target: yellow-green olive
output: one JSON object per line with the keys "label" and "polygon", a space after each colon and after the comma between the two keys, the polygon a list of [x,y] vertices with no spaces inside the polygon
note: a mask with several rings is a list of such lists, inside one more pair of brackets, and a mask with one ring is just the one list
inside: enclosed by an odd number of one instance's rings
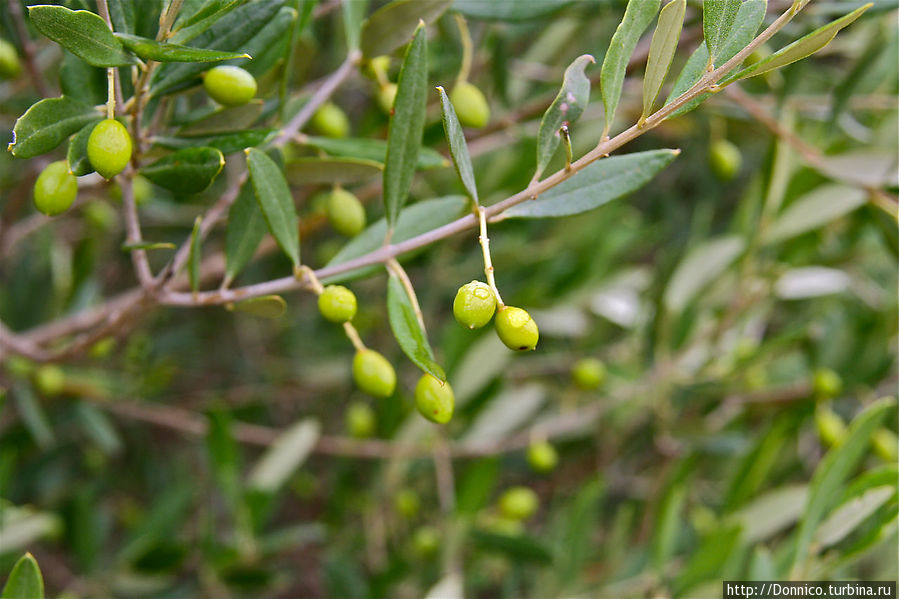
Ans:
{"label": "yellow-green olive", "polygon": [[443,424],[450,420],[454,411],[454,394],[449,382],[441,382],[431,375],[426,373],[421,376],[415,388],[415,400],[418,411],[427,419],[433,422]]}
{"label": "yellow-green olive", "polygon": [[113,119],[108,119],[96,124],[88,139],[87,150],[88,158],[91,164],[100,175],[107,179],[114,177],[124,170],[131,158],[132,152],[132,140],[126,128],[119,122]]}
{"label": "yellow-green olive", "polygon": [[527,311],[516,307],[506,306],[499,310],[496,316],[495,326],[499,337],[506,346],[517,351],[526,351],[535,349],[539,338],[539,333],[537,325]]}
{"label": "yellow-green olive", "polygon": [[70,171],[67,161],[58,161],[50,164],[43,170],[37,178],[34,187],[34,204],[39,211],[49,216],[55,216],[69,209],[77,196],[77,179]]}
{"label": "yellow-green olive", "polygon": [[231,65],[222,65],[209,70],[205,74],[203,78],[204,87],[208,95],[217,102],[225,106],[238,106],[248,103],[255,95],[257,91],[257,84],[255,78],[247,71],[239,67]]}
{"label": "yellow-green olive", "polygon": [[450,98],[460,123],[464,126],[476,128],[482,128],[489,122],[490,110],[484,94],[474,85],[466,81],[457,84],[450,93]]}

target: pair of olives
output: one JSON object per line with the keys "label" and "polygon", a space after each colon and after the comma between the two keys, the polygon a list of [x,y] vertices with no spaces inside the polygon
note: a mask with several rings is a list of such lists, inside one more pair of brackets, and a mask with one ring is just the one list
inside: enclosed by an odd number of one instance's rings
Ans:
{"label": "pair of olives", "polygon": [[483,327],[488,323],[496,312],[495,326],[498,335],[504,344],[511,349],[519,351],[534,350],[540,337],[537,325],[528,312],[520,308],[509,306],[501,306],[497,312],[496,296],[486,283],[475,280],[459,288],[453,303],[453,313],[459,323],[471,329]]}

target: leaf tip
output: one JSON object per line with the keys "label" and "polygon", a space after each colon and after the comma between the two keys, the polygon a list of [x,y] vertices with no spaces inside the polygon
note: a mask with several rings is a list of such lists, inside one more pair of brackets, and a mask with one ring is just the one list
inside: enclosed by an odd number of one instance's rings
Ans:
{"label": "leaf tip", "polygon": [[253,58],[250,54],[246,53],[244,53],[239,57],[244,58],[246,58],[252,60]]}

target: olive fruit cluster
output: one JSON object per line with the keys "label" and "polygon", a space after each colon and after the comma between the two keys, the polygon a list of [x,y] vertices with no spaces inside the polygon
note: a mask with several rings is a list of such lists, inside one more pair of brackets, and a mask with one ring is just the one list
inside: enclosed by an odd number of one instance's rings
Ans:
{"label": "olive fruit cluster", "polygon": [[231,65],[221,65],[207,71],[203,78],[203,85],[208,95],[221,105],[230,107],[246,104],[257,94],[257,83],[252,74],[239,67]]}
{"label": "olive fruit cluster", "polygon": [[390,56],[383,55],[372,58],[364,63],[362,71],[366,76],[375,82],[375,98],[378,105],[385,114],[391,114],[398,89],[397,84],[390,81],[387,73],[390,63]]}
{"label": "olive fruit cluster", "polygon": [[537,325],[528,312],[520,308],[501,305],[497,310],[497,302],[494,292],[487,284],[475,280],[460,287],[453,302],[453,310],[456,320],[462,325],[470,329],[483,327],[496,315],[495,328],[500,339],[510,350],[525,351],[535,349],[539,338],[539,333]]}

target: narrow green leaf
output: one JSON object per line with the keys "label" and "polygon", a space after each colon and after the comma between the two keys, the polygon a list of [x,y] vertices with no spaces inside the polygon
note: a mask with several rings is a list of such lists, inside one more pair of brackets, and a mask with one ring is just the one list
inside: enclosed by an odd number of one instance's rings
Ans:
{"label": "narrow green leaf", "polygon": [[437,87],[441,102],[443,124],[450,151],[456,171],[468,194],[476,206],[479,205],[479,201],[473,168],[463,130],[456,114],[454,108],[443,87]]}
{"label": "narrow green leaf", "polygon": [[83,176],[95,171],[89,160],[87,154],[87,143],[90,135],[96,125],[94,121],[83,127],[80,131],[73,136],[70,140],[67,152],[67,162],[72,173],[76,176]]}
{"label": "narrow green leaf", "polygon": [[8,149],[16,158],[31,158],[50,151],[56,147],[69,136],[77,132],[88,124],[102,119],[101,115],[94,108],[65,96],[57,98],[42,99],[34,104],[16,121],[13,131],[13,142],[9,144]]}
{"label": "narrow green leaf", "polygon": [[362,25],[360,46],[364,56],[370,58],[389,53],[401,46],[410,38],[419,26],[419,20],[428,23],[435,21],[452,4],[452,0],[394,0],[374,12]]}
{"label": "narrow green leaf", "polygon": [[267,224],[269,230],[282,250],[291,260],[295,268],[300,267],[299,224],[295,206],[285,178],[277,164],[263,151],[250,148],[247,152],[247,160],[250,177],[257,201]]}
{"label": "narrow green leaf", "polygon": [[660,13],[657,27],[652,38],[648,59],[643,82],[643,112],[641,118],[641,122],[650,115],[654,104],[666,79],[678,45],[686,8],[686,0],[672,0],[663,7]]}
{"label": "narrow green leaf", "polygon": [[243,58],[230,60],[225,64],[236,65],[242,67],[258,79],[264,75],[279,61],[285,56],[290,35],[290,31],[297,19],[297,13],[293,8],[282,7],[268,23],[240,49],[255,58]]}
{"label": "narrow green leaf", "polygon": [[210,186],[224,166],[224,157],[221,151],[214,148],[200,147],[179,150],[152,163],[140,169],[140,173],[153,183],[175,192],[188,194],[201,192]]}
{"label": "narrow green leaf", "polygon": [[740,527],[722,527],[709,534],[692,554],[675,581],[672,595],[679,597],[686,596],[686,591],[698,583],[715,578],[721,571],[733,551],[737,548],[740,536]]}
{"label": "narrow green leaf", "polygon": [[808,496],[808,486],[803,484],[783,486],[760,495],[727,518],[726,523],[741,526],[743,542],[751,544],[763,541],[793,525],[801,516],[803,506]]}
{"label": "narrow green leaf", "polygon": [[658,12],[661,0],[629,0],[624,15],[613,36],[601,67],[601,91],[605,112],[605,130],[607,134],[611,129],[622,91],[627,65],[640,38]]}
{"label": "narrow green leaf", "polygon": [[690,250],[677,267],[668,283],[663,300],[667,309],[674,314],[680,313],[699,292],[729,267],[742,253],[745,248],[745,241],[735,234],[707,240]]}
{"label": "narrow green leaf", "polygon": [[44,585],[41,573],[37,562],[30,553],[25,553],[15,564],[0,595],[1,599],[44,599]]}
{"label": "narrow green leaf", "polygon": [[151,60],[159,62],[212,62],[240,58],[251,58],[248,54],[236,52],[226,52],[166,43],[161,43],[151,39],[123,33],[115,33],[116,38],[121,42],[124,47],[145,61]]}
{"label": "narrow green leaf", "polygon": [[516,205],[503,213],[502,218],[539,218],[567,216],[586,212],[634,191],[646,184],[660,171],[679,155],[679,150],[661,149],[601,159],[589,165],[573,177],[552,188],[536,199]]}
{"label": "narrow green leaf", "polygon": [[107,2],[111,21],[115,32],[134,33],[136,27],[135,2],[132,0],[108,0]]}
{"label": "narrow green leaf", "polygon": [[266,224],[262,213],[255,199],[254,191],[251,183],[247,182],[242,187],[235,201],[230,208],[228,217],[225,244],[226,269],[224,274],[229,284],[249,262],[253,256],[266,231]]}
{"label": "narrow green leaf", "polygon": [[190,239],[189,254],[188,265],[187,263],[190,286],[193,292],[199,291],[200,279],[201,241],[199,233],[202,217],[197,216],[195,220]]}
{"label": "narrow green leaf", "polygon": [[344,30],[348,48],[350,50],[359,49],[362,23],[369,5],[369,0],[357,0],[342,3],[342,11]]}
{"label": "narrow green leaf", "polygon": [[563,8],[576,2],[578,0],[492,0],[488,1],[482,0],[455,0],[452,8],[470,19],[504,21],[521,21],[534,19],[547,16]]}
{"label": "narrow green leaf", "polygon": [[92,107],[105,103],[107,99],[108,83],[106,69],[91,66],[67,50],[63,50],[63,55],[59,75],[62,96]]}
{"label": "narrow green leaf", "polygon": [[896,495],[896,489],[894,485],[889,484],[871,488],[846,502],[835,509],[831,513],[819,526],[814,535],[815,545],[822,549],[837,544],[845,538],[871,515]]}
{"label": "narrow green leaf", "polygon": [[390,325],[394,335],[403,351],[411,361],[423,371],[430,374],[442,382],[446,380],[445,372],[436,362],[425,332],[420,323],[407,293],[399,277],[391,272],[388,282],[387,307]]}
{"label": "narrow green leaf", "polygon": [[300,185],[318,183],[344,184],[365,181],[381,175],[384,167],[381,163],[369,160],[349,158],[302,158],[290,161],[286,166],[287,178],[292,185]]}
{"label": "narrow green leaf", "polygon": [[176,134],[180,136],[191,136],[210,135],[231,132],[238,132],[249,127],[258,120],[262,113],[264,102],[260,100],[254,100],[245,105],[219,109],[181,127]]}
{"label": "narrow green leaf", "polygon": [[502,554],[512,559],[514,563],[521,563],[532,562],[540,564],[549,564],[552,560],[552,554],[540,539],[523,534],[511,535],[492,533],[480,530],[473,530],[470,535],[473,543],[480,550]]}
{"label": "narrow green leaf", "polygon": [[61,6],[47,5],[28,6],[30,20],[37,30],[92,65],[100,67],[111,67],[128,66],[137,63],[134,57],[128,54],[101,17],[91,12],[82,10],[74,11]]}
{"label": "narrow green leaf", "polygon": [[658,571],[663,571],[674,552],[680,529],[683,521],[682,512],[687,497],[686,488],[682,481],[677,481],[666,489],[659,505],[655,528],[652,543],[652,565]]}
{"label": "narrow green leaf", "polygon": [[285,431],[276,439],[253,467],[248,476],[248,487],[270,494],[277,491],[288,479],[293,472],[303,463],[317,442],[320,434],[320,424],[314,419],[304,419],[293,425]]}
{"label": "narrow green leaf", "polygon": [[259,317],[273,319],[280,318],[286,311],[286,302],[280,295],[266,295],[239,302],[233,305],[234,309]]}
{"label": "narrow green leaf", "polygon": [[[170,39],[171,43],[183,44],[199,35],[208,29],[225,15],[241,5],[246,4],[248,0],[209,0],[205,5],[192,15],[183,19],[179,16],[174,30]],[[186,14],[182,10],[182,15]]]}
{"label": "narrow green leaf", "polygon": [[729,37],[732,28],[737,19],[737,13],[741,6],[741,0],[703,0],[703,30],[706,48],[711,59],[711,63],[714,64],[724,44]]}
{"label": "narrow green leaf", "polygon": [[141,241],[142,242],[130,243],[123,243],[121,247],[122,250],[127,252],[139,250],[173,249],[176,248],[175,244],[168,242],[163,242]]}
{"label": "narrow green leaf", "polygon": [[807,57],[828,45],[838,32],[859,18],[873,3],[869,3],[816,30],[772,54],[758,62],[726,78],[721,84],[727,84],[777,69]]}
{"label": "narrow green leaf", "polygon": [[585,70],[588,65],[595,63],[595,59],[590,55],[586,54],[577,58],[566,68],[561,89],[552,103],[543,115],[538,132],[537,141],[537,164],[536,177],[540,176],[550,161],[561,141],[559,131],[562,125],[572,123],[578,119],[589,102],[590,81],[585,74]]}
{"label": "narrow green leaf", "polygon": [[863,190],[856,187],[839,184],[827,184],[816,189],[791,203],[762,234],[762,241],[767,244],[779,243],[820,227],[848,214],[866,203],[868,194]]}
{"label": "narrow green leaf", "polygon": [[383,194],[387,219],[391,229],[396,222],[411,187],[419,152],[425,120],[428,64],[426,31],[424,25],[420,23],[407,49],[399,76],[397,97],[394,106],[394,112],[390,119],[387,150],[383,178]]}
{"label": "narrow green leaf", "polygon": [[[386,160],[387,142],[379,139],[353,138],[332,138],[308,136],[303,136],[298,145],[308,146],[325,152],[334,156],[352,157],[379,162],[383,164]],[[438,152],[430,148],[420,147],[417,168],[423,170],[449,166],[449,162]]]}
{"label": "narrow green leaf", "polygon": [[153,145],[169,149],[179,149],[197,147],[211,147],[219,150],[225,155],[241,151],[249,147],[257,147],[263,145],[275,135],[276,130],[270,129],[249,129],[249,130],[211,135],[180,137],[153,137],[151,141]]}

